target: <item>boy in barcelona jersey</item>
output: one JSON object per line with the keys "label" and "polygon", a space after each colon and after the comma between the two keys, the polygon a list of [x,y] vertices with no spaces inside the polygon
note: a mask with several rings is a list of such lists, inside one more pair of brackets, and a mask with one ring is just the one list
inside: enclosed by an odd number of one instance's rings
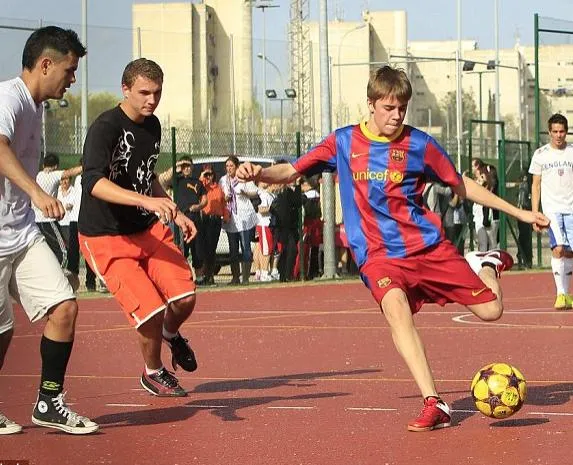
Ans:
{"label": "boy in barcelona jersey", "polygon": [[270,183],[290,183],[301,175],[308,176],[325,171],[337,171],[344,222],[350,248],[363,280],[387,319],[395,346],[407,365],[422,395],[423,407],[420,414],[407,424],[410,431],[424,431],[451,426],[450,409],[438,394],[420,335],[414,323],[413,315],[427,302],[443,305],[450,302],[463,304],[483,321],[494,321],[501,317],[503,309],[501,288],[498,279],[501,272],[514,264],[511,256],[502,250],[468,254],[465,260],[445,237],[440,217],[423,206],[423,193],[426,182],[438,182],[451,187],[455,194],[514,216],[521,221],[545,227],[550,223],[544,215],[516,208],[457,172],[449,156],[429,134],[403,123],[412,91],[407,75],[400,70],[385,65],[372,74],[367,87],[367,101],[370,117],[359,124],[338,129],[293,164],[276,165],[267,169],[247,162],[238,169],[237,176],[244,181],[259,180]]}

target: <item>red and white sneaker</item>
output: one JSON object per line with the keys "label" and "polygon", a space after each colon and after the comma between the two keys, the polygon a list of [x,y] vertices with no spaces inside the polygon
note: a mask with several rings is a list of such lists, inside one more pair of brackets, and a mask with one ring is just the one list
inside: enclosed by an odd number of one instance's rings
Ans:
{"label": "red and white sneaker", "polygon": [[474,272],[478,275],[481,268],[485,265],[495,268],[498,279],[503,271],[509,270],[513,267],[514,261],[511,255],[506,251],[499,249],[494,249],[484,252],[470,252],[465,255],[465,258]]}
{"label": "red and white sneaker", "polygon": [[408,423],[408,431],[419,432],[430,431],[436,429],[451,427],[451,416],[449,406],[443,401],[434,397],[429,397],[424,400],[424,405],[418,417]]}

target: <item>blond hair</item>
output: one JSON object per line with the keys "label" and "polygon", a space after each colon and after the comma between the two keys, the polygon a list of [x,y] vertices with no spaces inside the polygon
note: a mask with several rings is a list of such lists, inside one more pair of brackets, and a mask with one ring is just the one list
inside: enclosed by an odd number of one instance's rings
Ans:
{"label": "blond hair", "polygon": [[372,72],[367,87],[367,97],[372,102],[388,97],[394,97],[401,102],[405,103],[409,101],[412,95],[412,89],[411,84],[405,72],[401,69],[394,68],[388,65],[386,65]]}

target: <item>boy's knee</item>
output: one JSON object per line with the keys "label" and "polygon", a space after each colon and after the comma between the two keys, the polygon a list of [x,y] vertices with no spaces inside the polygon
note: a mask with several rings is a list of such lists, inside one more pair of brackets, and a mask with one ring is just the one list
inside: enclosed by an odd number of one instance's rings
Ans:
{"label": "boy's knee", "polygon": [[486,306],[483,309],[479,314],[480,319],[490,322],[499,320],[503,313],[503,305],[497,300],[484,305]]}
{"label": "boy's knee", "polygon": [[78,308],[76,300],[68,300],[58,304],[51,309],[48,317],[51,322],[57,326],[63,328],[65,327],[70,328],[74,327],[78,312]]}
{"label": "boy's knee", "polygon": [[177,301],[172,303],[176,310],[184,312],[191,312],[194,308],[196,301],[196,296],[195,294],[191,294],[178,300]]}

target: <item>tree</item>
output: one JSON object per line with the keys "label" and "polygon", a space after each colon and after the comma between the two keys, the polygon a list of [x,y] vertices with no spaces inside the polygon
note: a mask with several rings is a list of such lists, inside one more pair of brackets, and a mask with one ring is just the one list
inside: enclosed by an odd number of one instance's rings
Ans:
{"label": "tree", "polygon": [[[63,154],[79,154],[82,150],[81,144],[82,140],[81,134],[81,96],[69,93],[64,96],[68,106],[62,107],[55,101],[49,101],[49,108],[46,112],[45,126],[46,130],[46,143],[47,151],[51,151]],[[88,97],[88,127],[101,113],[114,107],[119,103],[120,99],[117,95],[106,92],[91,94]]]}
{"label": "tree", "polygon": [[[457,96],[455,91],[450,91],[441,100],[440,105],[444,115],[443,119],[444,123],[449,122],[450,134],[455,134],[456,121]],[[469,121],[472,119],[478,119],[479,114],[473,92],[462,91],[462,132],[469,130]],[[444,131],[448,125],[444,124]]]}

